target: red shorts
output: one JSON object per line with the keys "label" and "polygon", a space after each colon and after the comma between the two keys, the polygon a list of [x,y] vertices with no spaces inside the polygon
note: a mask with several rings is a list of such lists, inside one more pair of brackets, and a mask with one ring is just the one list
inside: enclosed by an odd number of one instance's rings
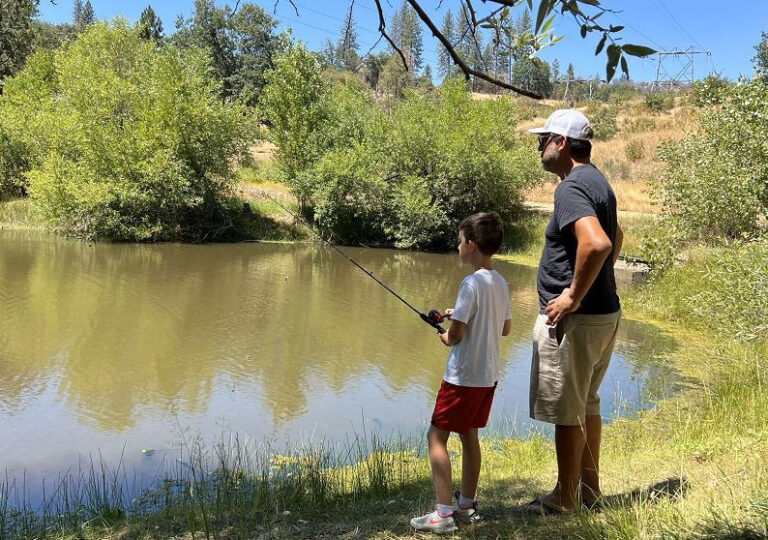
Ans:
{"label": "red shorts", "polygon": [[455,385],[443,380],[437,396],[434,411],[430,423],[437,428],[446,431],[464,434],[471,429],[485,427],[488,419],[496,386],[488,387],[471,387]]}

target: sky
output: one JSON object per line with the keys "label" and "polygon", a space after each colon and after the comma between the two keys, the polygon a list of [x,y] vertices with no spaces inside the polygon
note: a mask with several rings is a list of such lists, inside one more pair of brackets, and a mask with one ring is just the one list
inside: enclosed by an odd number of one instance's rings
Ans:
{"label": "sky", "polygon": [[[626,26],[621,35],[624,43],[642,44],[658,50],[694,50],[706,53],[693,55],[694,79],[700,79],[714,72],[735,81],[740,75],[753,76],[752,58],[755,54],[754,46],[761,40],[761,31],[768,31],[768,0],[619,0],[602,0],[603,6],[617,12],[604,14],[599,22]],[[263,8],[279,21],[278,30],[287,30],[314,50],[319,50],[327,39],[335,42],[340,34],[343,20],[351,0],[293,0],[299,15],[287,0],[263,0],[249,0]],[[551,63],[556,57],[561,67],[561,74],[571,62],[578,78],[605,77],[605,55],[593,56],[600,35],[589,34],[585,40],[580,37],[579,28],[572,17],[557,16],[554,23],[555,34],[565,37],[555,45],[539,52],[539,57]],[[138,1],[90,0],[99,21],[119,16],[135,22],[148,2],[162,21],[166,35],[172,33],[177,16],[192,17],[195,0],[146,0]],[[374,0],[354,0],[353,15],[357,25],[360,54],[365,54],[378,39],[378,20]],[[68,0],[40,0],[39,19],[53,23],[72,22],[72,2]],[[630,77],[637,81],[653,81],[658,67],[658,56],[645,59],[629,57]],[[439,25],[446,10],[450,8],[455,15],[459,0],[423,0],[422,5]],[[690,71],[686,56],[664,56],[661,73],[673,77],[684,72],[687,78]],[[424,59],[436,74],[437,49],[441,46],[424,28]],[[382,0],[386,15],[391,15],[401,0]],[[478,0],[478,13],[489,10]],[[226,2],[217,0],[216,5],[223,6]],[[375,51],[386,48],[382,42]],[[229,5],[233,7],[237,0],[229,0]],[[535,9],[540,0],[534,0]]]}

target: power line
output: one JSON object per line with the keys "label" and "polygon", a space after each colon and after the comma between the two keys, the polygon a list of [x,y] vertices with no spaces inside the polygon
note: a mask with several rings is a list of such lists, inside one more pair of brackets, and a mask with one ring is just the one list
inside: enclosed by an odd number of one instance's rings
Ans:
{"label": "power line", "polygon": [[700,48],[703,49],[705,48],[684,28],[674,15],[667,7],[662,0],[655,0],[666,12],[669,16],[674,24],[692,41]]}

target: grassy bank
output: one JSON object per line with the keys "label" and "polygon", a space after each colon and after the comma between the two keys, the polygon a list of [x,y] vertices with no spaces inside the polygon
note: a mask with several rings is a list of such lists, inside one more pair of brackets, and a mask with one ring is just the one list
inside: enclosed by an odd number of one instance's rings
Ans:
{"label": "grassy bank", "polygon": [[[719,249],[693,249],[687,262],[641,288],[623,293],[625,316],[658,324],[678,341],[678,348],[665,360],[680,373],[677,392],[651,410],[612,423],[605,428],[602,467],[608,507],[602,512],[548,518],[525,515],[516,507],[551,488],[556,469],[551,441],[537,436],[527,440],[485,438],[480,497],[485,521],[460,530],[459,538],[758,538],[768,534],[768,397],[768,343],[764,337],[768,331],[768,245],[765,241]],[[56,486],[45,516],[13,511],[14,491],[7,484],[0,491],[0,525],[9,537],[38,538],[258,538],[335,537],[411,538],[408,520],[431,507],[433,495],[423,441],[379,440],[368,435],[340,447],[296,448],[287,455],[232,439],[210,448],[195,448],[158,488],[127,501],[125,472],[94,468]],[[532,240],[510,245],[512,261],[525,262],[537,257],[541,246]],[[537,236],[544,220],[532,218],[529,238]]]}

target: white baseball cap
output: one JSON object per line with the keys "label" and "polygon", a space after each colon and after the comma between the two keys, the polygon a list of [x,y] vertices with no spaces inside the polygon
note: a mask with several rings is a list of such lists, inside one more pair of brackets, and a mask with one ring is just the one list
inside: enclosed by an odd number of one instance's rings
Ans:
{"label": "white baseball cap", "polygon": [[550,133],[565,136],[571,139],[584,140],[592,139],[593,131],[586,116],[580,112],[574,109],[560,109],[553,112],[546,121],[544,127],[528,129],[528,132],[536,134],[545,134]]}

